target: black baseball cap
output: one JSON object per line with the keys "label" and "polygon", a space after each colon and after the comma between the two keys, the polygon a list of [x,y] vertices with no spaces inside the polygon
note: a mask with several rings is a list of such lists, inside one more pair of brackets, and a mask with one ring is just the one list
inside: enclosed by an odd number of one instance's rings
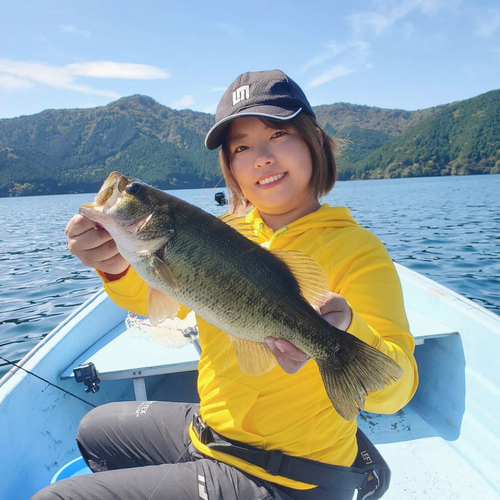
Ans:
{"label": "black baseball cap", "polygon": [[270,71],[248,72],[240,75],[225,92],[218,105],[215,118],[215,124],[209,131],[205,139],[205,146],[212,151],[222,144],[232,121],[237,118],[247,116],[254,116],[277,120],[287,121],[293,118],[303,111],[315,118],[314,112],[301,88],[290,78],[280,70],[268,70]]}

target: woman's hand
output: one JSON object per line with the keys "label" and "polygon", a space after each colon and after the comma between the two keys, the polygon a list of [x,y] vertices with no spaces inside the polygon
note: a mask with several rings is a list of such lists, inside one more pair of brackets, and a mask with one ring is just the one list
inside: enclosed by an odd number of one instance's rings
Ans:
{"label": "woman's hand", "polygon": [[345,331],[349,327],[352,320],[352,311],[346,300],[340,295],[330,292],[329,292],[325,303],[319,308],[315,306],[315,310],[329,323],[339,329]]}
{"label": "woman's hand", "polygon": [[265,339],[268,346],[278,363],[285,372],[291,374],[295,373],[303,367],[310,358],[309,356],[289,342],[285,340],[268,337]]}
{"label": "woman's hand", "polygon": [[117,247],[115,242],[107,231],[99,225],[87,218],[81,215],[75,215],[69,222],[65,230],[67,238],[69,251],[74,255],[79,258],[83,265],[92,267],[104,273],[110,280],[117,279],[125,274],[129,266],[128,262],[118,253]]}
{"label": "woman's hand", "polygon": [[[266,342],[278,363],[285,372],[293,374],[302,368],[310,358],[309,356],[286,340],[267,337]],[[324,304],[320,307],[315,307],[316,311],[327,321],[334,326],[342,330],[346,330],[350,325],[352,318],[352,312],[346,300],[341,296],[330,291]]]}

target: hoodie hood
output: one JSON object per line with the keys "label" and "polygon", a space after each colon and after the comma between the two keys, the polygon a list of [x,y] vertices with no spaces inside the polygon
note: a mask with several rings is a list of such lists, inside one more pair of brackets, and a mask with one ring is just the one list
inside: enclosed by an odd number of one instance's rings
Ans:
{"label": "hoodie hood", "polygon": [[329,228],[345,228],[358,226],[357,222],[352,218],[348,207],[332,207],[325,203],[319,209],[312,213],[300,218],[293,222],[274,232],[264,223],[258,210],[255,207],[246,217],[246,221],[250,223],[261,244],[271,240],[278,235],[282,238],[296,238],[311,229],[320,228],[324,229]]}

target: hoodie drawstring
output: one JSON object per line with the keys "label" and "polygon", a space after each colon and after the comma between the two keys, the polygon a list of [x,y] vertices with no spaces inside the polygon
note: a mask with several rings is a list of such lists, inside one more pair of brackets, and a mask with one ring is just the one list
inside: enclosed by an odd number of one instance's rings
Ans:
{"label": "hoodie drawstring", "polygon": [[255,235],[258,237],[259,235],[260,237],[260,234],[265,225],[263,222],[260,222]]}
{"label": "hoodie drawstring", "polygon": [[[283,226],[283,227],[276,231],[272,236],[269,241],[263,243],[262,246],[268,249],[278,235],[288,230],[288,226]],[[255,236],[259,236],[265,226],[265,222],[260,222],[255,233]]]}
{"label": "hoodie drawstring", "polygon": [[268,243],[267,247],[269,248],[272,244],[277,236],[282,233],[288,230],[288,228],[287,226],[283,226],[283,227],[276,231],[271,238]]}

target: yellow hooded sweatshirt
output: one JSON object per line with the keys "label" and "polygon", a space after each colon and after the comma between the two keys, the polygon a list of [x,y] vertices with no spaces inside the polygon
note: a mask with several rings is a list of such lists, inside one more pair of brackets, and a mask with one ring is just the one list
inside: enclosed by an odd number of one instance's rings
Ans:
{"label": "yellow hooded sweatshirt", "polygon": [[[357,453],[356,420],[346,422],[338,415],[327,396],[316,362],[310,359],[296,374],[287,374],[277,364],[271,371],[259,376],[248,375],[239,369],[232,344],[226,334],[197,316],[202,353],[199,364],[198,389],[200,400],[200,413],[204,422],[225,437],[267,450],[280,450],[286,454],[331,464],[351,466]],[[402,367],[403,375],[397,382],[380,391],[370,393],[366,399],[365,410],[377,413],[394,413],[407,404],[415,392],[418,384],[417,366],[413,356],[414,344],[405,313],[400,282],[391,258],[383,245],[375,235],[360,227],[351,217],[348,209],[324,204],[317,211],[299,219],[275,232],[265,225],[255,208],[246,217],[262,245],[278,249],[297,250],[314,258],[324,270],[328,277],[330,290],[344,297],[352,308],[353,316],[348,332],[391,357]],[[122,307],[141,315],[147,315],[147,301],[148,287],[132,268],[118,281],[104,282],[104,288],[112,300]],[[271,475],[265,470],[236,457],[212,450],[200,442],[192,427],[189,433],[194,445],[203,454],[236,467],[265,480],[296,489],[311,489],[313,485]],[[183,307],[180,317],[188,313]]]}

